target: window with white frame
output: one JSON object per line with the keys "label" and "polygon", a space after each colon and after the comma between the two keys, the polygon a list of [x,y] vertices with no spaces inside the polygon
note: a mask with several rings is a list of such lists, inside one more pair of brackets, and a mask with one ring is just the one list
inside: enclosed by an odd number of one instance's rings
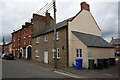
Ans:
{"label": "window with white frame", "polygon": [[56,32],[56,40],[59,40],[59,32]]}
{"label": "window with white frame", "polygon": [[26,40],[24,38],[24,45],[26,45]]}
{"label": "window with white frame", "polygon": [[76,57],[82,57],[82,49],[76,49]]}
{"label": "window with white frame", "polygon": [[[57,50],[57,59],[60,59],[60,48],[55,49]],[[53,54],[53,58],[55,58],[54,52]]]}
{"label": "window with white frame", "polygon": [[38,36],[36,39],[36,43],[39,43],[40,42],[40,38]]}
{"label": "window with white frame", "polygon": [[48,40],[48,35],[45,35],[45,42],[49,41]]}
{"label": "window with white frame", "polygon": [[35,53],[37,59],[39,56],[39,50],[36,50]]}

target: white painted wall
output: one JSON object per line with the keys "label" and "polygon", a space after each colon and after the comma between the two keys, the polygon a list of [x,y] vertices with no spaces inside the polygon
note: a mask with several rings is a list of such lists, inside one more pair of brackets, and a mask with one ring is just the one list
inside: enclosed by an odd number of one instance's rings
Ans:
{"label": "white painted wall", "polygon": [[99,36],[101,36],[101,32],[94,20],[90,12],[85,10],[82,10],[73,20],[69,22],[70,32],[72,30],[84,33],[91,34]]}
{"label": "white painted wall", "polygon": [[[80,41],[74,34],[69,35],[71,36],[70,44],[69,45],[69,66],[73,66],[72,65],[73,62],[75,65],[75,62],[76,64],[75,59],[83,59],[83,67],[87,68],[88,64],[88,59],[87,55],[88,57],[87,52],[87,46]],[[76,57],[76,49],[82,49],[82,57]]]}
{"label": "white painted wall", "polygon": [[[90,58],[89,59],[97,59],[110,58],[115,58],[114,53],[114,49],[112,48],[88,48],[88,53],[91,53],[92,54]],[[97,60],[94,61],[96,62]]]}
{"label": "white painted wall", "polygon": [[94,59],[108,57],[114,57],[112,53],[113,53],[113,49],[99,48],[89,48],[74,35],[71,31],[76,31],[80,32],[94,35],[101,36],[101,32],[97,25],[96,24],[90,12],[85,10],[84,10],[76,16],[73,20],[68,22],[68,32],[69,48],[69,66],[72,66],[72,63],[76,64],[75,63],[75,59],[77,59],[76,54],[76,49],[79,48],[83,50],[83,57],[81,57],[83,60],[83,66],[84,68],[88,68],[88,52],[89,52],[93,53],[93,57]]}

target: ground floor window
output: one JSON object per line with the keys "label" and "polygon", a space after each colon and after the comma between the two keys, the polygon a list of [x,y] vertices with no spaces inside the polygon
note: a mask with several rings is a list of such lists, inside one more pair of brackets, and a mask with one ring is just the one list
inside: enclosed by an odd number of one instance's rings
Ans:
{"label": "ground floor window", "polygon": [[40,57],[39,56],[39,50],[36,50],[35,53],[36,58]]}
{"label": "ground floor window", "polygon": [[76,57],[82,57],[82,49],[76,49]]}
{"label": "ground floor window", "polygon": [[[58,48],[56,49],[57,53],[57,59],[60,59],[60,48]],[[55,58],[54,52],[53,54],[53,58]]]}

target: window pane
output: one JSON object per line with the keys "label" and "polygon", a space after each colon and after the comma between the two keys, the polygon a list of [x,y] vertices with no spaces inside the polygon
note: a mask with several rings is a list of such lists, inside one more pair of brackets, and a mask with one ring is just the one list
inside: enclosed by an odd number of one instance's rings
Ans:
{"label": "window pane", "polygon": [[58,51],[58,56],[56,57],[60,57],[60,53]]}
{"label": "window pane", "polygon": [[79,54],[75,55],[78,57],[79,57]]}
{"label": "window pane", "polygon": [[58,41],[59,37],[59,32],[57,32],[56,34],[56,38]]}
{"label": "window pane", "polygon": [[80,54],[80,57],[82,57],[82,54]]}
{"label": "window pane", "polygon": [[78,54],[78,49],[76,49],[76,53]]}

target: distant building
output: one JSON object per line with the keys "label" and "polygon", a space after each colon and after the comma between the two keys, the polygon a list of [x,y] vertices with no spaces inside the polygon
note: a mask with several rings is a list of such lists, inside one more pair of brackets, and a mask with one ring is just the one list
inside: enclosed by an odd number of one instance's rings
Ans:
{"label": "distant building", "polygon": [[[81,5],[81,10],[74,16],[61,22],[57,23],[57,34],[56,32],[57,47],[56,51],[57,53],[58,65],[63,66],[72,66],[72,64],[75,64],[75,59],[83,59],[83,66],[84,68],[88,68],[88,60],[91,59],[95,59],[95,64],[97,60],[97,59],[106,58],[114,58],[114,51],[110,44],[101,37],[101,31],[95,20],[90,11],[89,4],[85,3],[87,2],[82,2]],[[32,59],[35,60],[45,63],[54,64],[54,59],[55,57],[52,51],[53,51],[54,45],[54,28],[53,23],[54,25],[54,19],[49,15],[51,14],[46,13],[46,16],[43,16],[35,14],[33,16],[33,33],[32,38],[33,36],[32,45]]]}
{"label": "distant building", "polygon": [[9,43],[4,45],[4,53],[8,54],[12,53],[12,43],[11,42]]}
{"label": "distant building", "polygon": [[31,44],[32,40],[32,23],[30,23],[26,22],[25,25],[22,25],[22,28],[18,30],[13,32],[12,35],[12,52],[16,58],[17,57],[28,59],[31,59],[32,52],[31,54],[32,50],[31,52],[32,48],[32,42]]}
{"label": "distant building", "polygon": [[120,38],[116,38],[114,39],[113,37],[110,43],[114,48],[115,52],[116,55],[117,53],[120,57]]}

